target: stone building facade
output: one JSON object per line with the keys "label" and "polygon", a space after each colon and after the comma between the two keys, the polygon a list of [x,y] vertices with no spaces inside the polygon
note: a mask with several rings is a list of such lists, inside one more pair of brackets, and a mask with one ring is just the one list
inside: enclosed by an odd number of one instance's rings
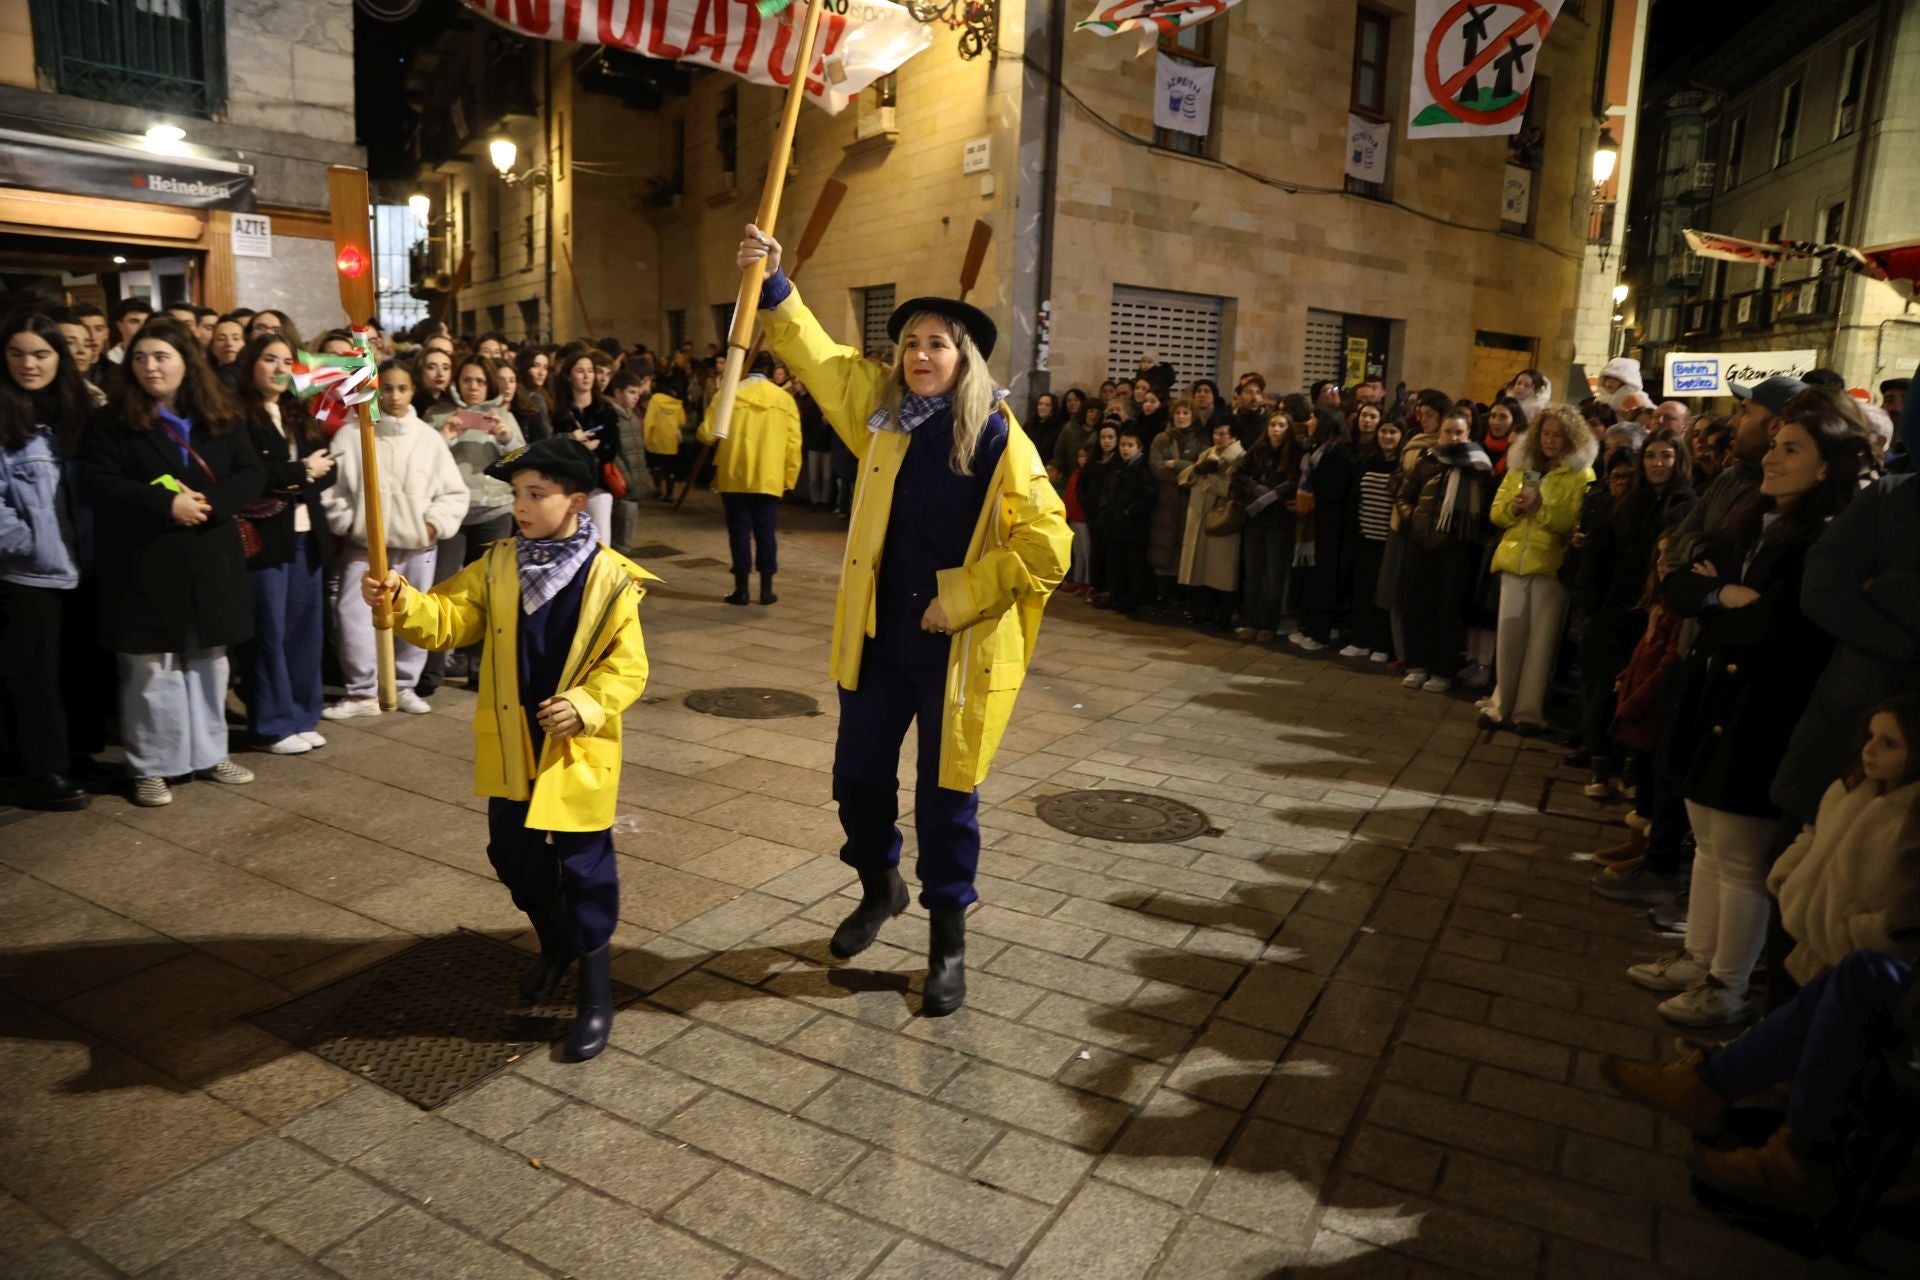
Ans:
{"label": "stone building facade", "polygon": [[[27,237],[37,244],[61,237],[180,265],[190,300],[223,309],[238,304],[285,309],[305,331],[339,324],[325,173],[329,164],[365,165],[354,122],[353,0],[156,0],[99,7],[113,22],[86,23],[73,0],[0,0],[0,112],[40,136],[58,173],[58,151],[79,136],[135,162],[142,156],[144,135],[154,124],[175,125],[187,135],[173,158],[251,171],[251,202],[272,220],[272,257],[233,254],[230,206],[184,207],[103,196],[93,188],[52,182],[37,189],[0,186],[0,234]],[[99,287],[112,300],[122,285],[106,272]]]}
{"label": "stone building facade", "polygon": [[[959,58],[955,33],[937,26],[933,45],[836,116],[805,108],[778,234],[794,242],[828,179],[846,183],[848,195],[799,287],[833,333],[865,339],[894,299],[954,289],[976,221],[991,227],[992,244],[972,295],[1003,327],[994,373],[1017,393],[1096,382],[1153,348],[1188,378],[1260,370],[1276,388],[1367,370],[1486,397],[1517,369],[1537,364],[1562,381],[1575,355],[1575,319],[1589,226],[1599,5],[1569,2],[1543,50],[1530,124],[1541,134],[1519,167],[1505,138],[1405,141],[1404,116],[1412,63],[1412,0],[1310,0],[1235,7],[1168,52],[1219,66],[1214,113],[1204,140],[1155,134],[1151,110],[1153,57],[1136,58],[1137,41],[1060,31],[1062,95],[1050,104],[1055,5],[1016,0],[1001,5],[998,57]],[[717,73],[696,73],[644,110],[583,89],[587,51],[548,45],[537,111],[501,125],[550,176],[534,225],[552,230],[547,260],[487,302],[484,221],[449,239],[442,265],[451,272],[468,246],[476,258],[458,309],[482,329],[497,314],[512,326],[524,296],[542,296],[551,336],[612,332],[627,341],[717,343],[739,280],[732,253],[760,193],[782,95]],[[501,239],[527,225],[487,164],[482,127],[471,126],[460,155],[422,155],[422,175],[443,208],[492,209],[499,194]],[[1371,110],[1389,138],[1384,181],[1352,184],[1344,174],[1351,116]],[[1363,30],[1369,99],[1356,103]],[[1523,180],[1517,203],[1502,211],[1517,167]]]}

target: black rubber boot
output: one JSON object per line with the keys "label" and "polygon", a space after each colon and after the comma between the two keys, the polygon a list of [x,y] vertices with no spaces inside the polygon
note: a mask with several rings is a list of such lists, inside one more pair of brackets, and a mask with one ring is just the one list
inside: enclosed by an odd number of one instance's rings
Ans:
{"label": "black rubber boot", "polygon": [[735,589],[733,593],[724,598],[724,602],[730,605],[736,605],[743,606],[749,604],[748,580],[749,574],[736,572],[733,576],[735,581]]}
{"label": "black rubber boot", "polygon": [[776,604],[778,598],[774,592],[773,587],[774,574],[762,572],[759,602],[762,606]]}
{"label": "black rubber boot", "polygon": [[922,1015],[930,1017],[945,1016],[960,1008],[965,1000],[964,929],[965,914],[963,910],[931,911],[929,965],[923,992]]}
{"label": "black rubber boot", "polygon": [[576,949],[571,938],[564,902],[557,898],[544,913],[529,916],[540,941],[540,955],[526,971],[520,985],[519,994],[526,1005],[542,1004],[551,998],[576,957]]}
{"label": "black rubber boot", "polygon": [[609,945],[603,943],[598,949],[580,954],[576,1020],[565,1041],[565,1055],[571,1061],[586,1061],[600,1054],[607,1044],[613,1015],[611,990]]}
{"label": "black rubber boot", "polygon": [[905,911],[909,903],[909,892],[897,869],[889,868],[860,871],[863,893],[861,902],[836,929],[829,943],[830,954],[839,959],[848,959],[869,948],[884,922]]}

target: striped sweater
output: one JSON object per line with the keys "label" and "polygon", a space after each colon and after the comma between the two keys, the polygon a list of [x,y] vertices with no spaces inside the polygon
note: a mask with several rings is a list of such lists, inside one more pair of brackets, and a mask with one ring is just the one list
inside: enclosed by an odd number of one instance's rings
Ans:
{"label": "striped sweater", "polygon": [[1396,472],[1391,462],[1373,459],[1359,477],[1358,519],[1361,538],[1371,541],[1385,541],[1390,531],[1391,501],[1389,486]]}

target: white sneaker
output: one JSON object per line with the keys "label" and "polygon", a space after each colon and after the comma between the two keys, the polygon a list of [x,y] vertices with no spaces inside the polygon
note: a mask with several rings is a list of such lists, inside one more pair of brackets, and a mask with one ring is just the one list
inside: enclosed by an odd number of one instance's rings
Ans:
{"label": "white sneaker", "polygon": [[143,777],[134,779],[131,798],[133,803],[142,807],[158,807],[171,804],[173,797],[165,777]]}
{"label": "white sneaker", "polygon": [[1431,676],[1422,683],[1421,687],[1423,691],[1437,693],[1446,693],[1450,691],[1453,683],[1450,678],[1439,676]]}
{"label": "white sneaker", "polygon": [[327,746],[327,739],[316,731],[307,731],[295,736],[302,738],[312,748],[318,749]]}
{"label": "white sneaker", "polygon": [[397,710],[404,713],[418,715],[428,714],[433,710],[429,702],[412,689],[405,689],[397,694]]}
{"label": "white sneaker", "polygon": [[267,745],[264,750],[275,755],[291,755],[304,754],[314,750],[312,745],[302,734],[293,734]]}
{"label": "white sneaker", "polygon": [[1344,658],[1358,658],[1368,656],[1368,651],[1364,646],[1350,644],[1339,651],[1338,656]]}
{"label": "white sneaker", "polygon": [[1303,631],[1297,631],[1288,638],[1290,643],[1305,652],[1319,652],[1328,646],[1316,640]]}
{"label": "white sneaker", "polygon": [[228,759],[220,762],[211,768],[201,772],[200,776],[212,781],[230,785],[245,785],[255,781],[255,776],[252,771]]}
{"label": "white sneaker", "polygon": [[1391,661],[1390,654],[1385,651],[1374,651],[1369,656],[1369,660],[1374,663],[1381,664],[1385,664]]}
{"label": "white sneaker", "polygon": [[1708,971],[1682,949],[1649,962],[1632,966],[1627,971],[1627,976],[1639,986],[1654,991],[1684,992],[1705,982],[1709,976]]}
{"label": "white sneaker", "polygon": [[1663,1002],[1658,1007],[1658,1013],[1669,1021],[1682,1025],[1701,1028],[1721,1027],[1739,1025],[1751,1020],[1753,1012],[1744,993],[1737,995],[1710,975],[1706,980],[1690,989]]}
{"label": "white sneaker", "polygon": [[347,698],[327,706],[321,713],[322,718],[328,720],[344,720],[352,718],[381,715],[381,710],[377,698]]}
{"label": "white sneaker", "polygon": [[1426,683],[1428,676],[1426,671],[1418,669],[1408,670],[1402,681],[1403,686],[1410,689],[1419,689]]}

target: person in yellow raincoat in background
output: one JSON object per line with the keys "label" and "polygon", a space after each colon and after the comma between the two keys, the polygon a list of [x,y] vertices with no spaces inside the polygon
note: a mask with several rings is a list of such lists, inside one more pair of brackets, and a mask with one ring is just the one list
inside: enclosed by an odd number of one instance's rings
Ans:
{"label": "person in yellow raincoat in background", "polygon": [[[728,531],[735,588],[724,603],[743,606],[749,602],[748,579],[757,564],[761,580],[760,604],[774,605],[773,579],[777,571],[777,514],[781,496],[796,485],[801,467],[802,439],[799,409],[792,395],[771,380],[775,362],[771,354],[762,352],[755,360],[749,375],[739,386],[728,431],[715,452],[715,489],[720,493]],[[712,418],[715,401],[710,401],[697,435],[704,445],[715,440]]]}
{"label": "person in yellow raincoat in background", "polygon": [[1067,571],[1071,542],[1063,505],[1047,480],[1044,462],[993,386],[985,364],[997,337],[992,319],[965,302],[935,297],[914,298],[895,310],[887,327],[897,351],[890,368],[830,340],[779,267],[780,245],[751,224],[737,254],[742,269],[764,256],[769,273],[760,297],[769,348],[807,388],[859,464],[836,608],[831,666],[841,697],[832,785],[844,834],[841,858],[861,877],[862,901],[832,935],[830,951],[844,960],[869,947],[885,921],[906,909],[909,893],[899,873],[898,760],[905,732],[919,724],[915,815],[921,902],[930,915],[929,964],[921,1010],[932,1017],[950,1013],[965,1001],[964,916],[973,901],[980,847],[977,792],[1007,725],[1034,647],[1045,602]]}
{"label": "person in yellow raincoat in background", "polygon": [[653,392],[645,409],[642,426],[643,449],[656,500],[671,501],[673,483],[679,473],[678,458],[681,442],[681,433],[686,419],[684,379],[673,370],[664,370],[655,379]]}

